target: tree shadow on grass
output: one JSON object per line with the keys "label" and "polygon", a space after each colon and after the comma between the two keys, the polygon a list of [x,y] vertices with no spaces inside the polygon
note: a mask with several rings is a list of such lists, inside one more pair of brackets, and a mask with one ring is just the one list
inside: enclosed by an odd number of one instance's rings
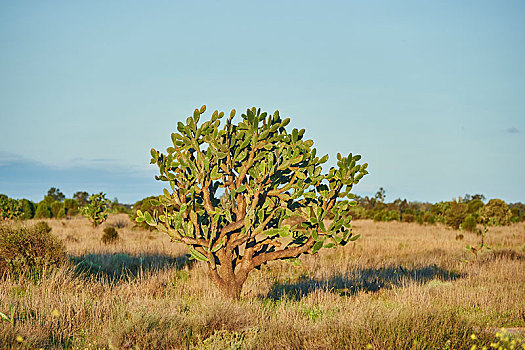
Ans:
{"label": "tree shadow on grass", "polygon": [[165,254],[154,254],[134,255],[121,252],[123,253],[112,253],[90,254],[69,257],[74,265],[75,272],[79,275],[89,278],[105,279],[112,283],[129,280],[133,279],[145,273],[168,269],[175,269],[179,270],[187,266],[192,265],[193,261],[189,260],[187,255],[173,256]]}
{"label": "tree shadow on grass", "polygon": [[365,269],[359,269],[355,271],[344,274],[339,274],[327,279],[322,279],[300,278],[296,281],[288,283],[275,283],[265,297],[274,300],[286,299],[299,300],[317,290],[324,290],[333,292],[343,296],[350,296],[362,291],[369,292],[376,292],[382,289],[389,289],[397,286],[401,286],[410,281],[414,281],[418,283],[424,283],[432,280],[436,280],[444,282],[455,280],[463,275],[445,270],[434,265],[417,268],[407,269],[401,266],[396,266]]}

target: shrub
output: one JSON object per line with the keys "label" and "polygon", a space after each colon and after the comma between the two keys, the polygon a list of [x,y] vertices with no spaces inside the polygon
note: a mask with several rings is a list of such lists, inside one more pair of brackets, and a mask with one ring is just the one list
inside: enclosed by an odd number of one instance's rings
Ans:
{"label": "shrub", "polygon": [[66,217],[66,210],[63,206],[58,212],[56,216],[57,219],[62,219]]}
{"label": "shrub", "polygon": [[[184,123],[178,122],[178,132],[171,135],[173,146],[166,149],[167,155],[151,149],[151,163],[159,166],[160,174],[156,179],[169,182],[172,192],[166,190],[154,204],[163,206],[161,214],[137,211],[137,221],[147,223],[170,235],[173,240],[188,245],[191,258],[206,262],[214,282],[225,295],[234,298],[240,297],[242,287],[250,271],[270,261],[285,259],[295,259],[304,253],[315,254],[319,249],[335,247],[356,239],[350,229],[349,206],[356,203],[338,199],[353,199],[352,188],[366,173],[367,164],[359,165],[360,155],[337,156],[337,168],[332,167],[327,174],[323,174],[322,164],[328,160],[328,155],[318,158],[312,140],[303,139],[305,130],[294,129],[289,134],[285,128],[290,120],[281,118],[277,110],[272,116],[254,108],[247,111],[238,124],[231,123],[235,115],[234,109],[222,128],[218,129],[224,113],[215,111],[210,120],[199,125],[199,120],[205,109],[205,105]],[[324,221],[330,211],[334,216],[333,222],[325,226]],[[296,223],[287,225],[282,223],[292,217],[297,217]]]}
{"label": "shrub", "polygon": [[[51,209],[52,215],[54,218],[58,218],[60,211],[64,209],[64,204],[61,202],[56,201],[52,203],[50,207]],[[65,215],[65,209],[64,211],[64,217]]]}
{"label": "shrub", "polygon": [[64,244],[56,237],[51,233],[51,229],[46,222],[40,222],[32,226],[18,225],[0,225],[0,275],[7,274],[17,277],[23,276],[33,278],[41,277],[43,273],[51,268],[61,265],[67,261],[67,257]]}
{"label": "shrub", "polygon": [[438,220],[436,216],[430,211],[425,211],[422,218],[425,223],[431,224],[435,224]]}
{"label": "shrub", "polygon": [[104,233],[101,238],[101,242],[105,244],[111,244],[116,242],[119,238],[117,230],[113,227],[106,227],[103,231]]}
{"label": "shrub", "polygon": [[34,218],[39,219],[47,218],[51,218],[52,216],[51,210],[45,202],[40,202],[37,207],[37,208],[35,212]]}
{"label": "shrub", "polygon": [[479,212],[481,222],[488,225],[509,225],[512,214],[507,205],[503,200],[497,199],[491,199]]}
{"label": "shrub", "polygon": [[449,206],[445,212],[445,224],[455,229],[459,229],[460,226],[468,215],[468,208],[467,204],[459,202],[454,200],[454,201],[449,202]]}
{"label": "shrub", "polygon": [[467,204],[468,208],[468,213],[470,214],[477,213],[484,205],[483,201],[480,199],[478,198],[470,200]]}
{"label": "shrub", "polygon": [[21,209],[21,214],[20,218],[25,220],[34,218],[35,213],[35,204],[27,199],[20,199],[19,201]]}
{"label": "shrub", "polygon": [[476,230],[477,221],[474,215],[471,214],[467,216],[463,222],[460,227],[461,229],[462,230],[470,232],[475,232]]}
{"label": "shrub", "polygon": [[66,214],[69,217],[77,215],[79,212],[79,206],[77,200],[73,199],[65,199],[64,202],[64,206]]}
{"label": "shrub", "polygon": [[519,222],[525,220],[525,204],[521,203],[517,202],[519,203],[512,203],[508,205],[509,209],[511,209],[512,217],[513,215],[512,221],[515,222]]}
{"label": "shrub", "polygon": [[386,222],[393,221],[399,221],[400,219],[400,213],[395,210],[391,210],[383,209],[376,213],[373,217],[374,221],[382,221]]}
{"label": "shrub", "polygon": [[404,213],[401,218],[402,221],[405,222],[414,222],[415,220],[415,215],[413,214]]}

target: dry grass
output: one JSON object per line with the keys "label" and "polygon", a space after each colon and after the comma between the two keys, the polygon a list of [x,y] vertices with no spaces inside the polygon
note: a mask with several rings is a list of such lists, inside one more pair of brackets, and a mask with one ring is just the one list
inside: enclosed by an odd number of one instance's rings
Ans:
{"label": "dry grass", "polygon": [[523,224],[490,229],[485,241],[494,249],[481,252],[477,260],[465,248],[466,244],[476,245],[480,238],[467,232],[463,241],[456,241],[456,232],[440,226],[422,226],[410,223],[355,221],[353,230],[363,238],[345,247],[324,251],[317,256],[305,256],[300,267],[283,262],[272,263],[252,273],[244,287],[244,297],[239,301],[225,300],[208,279],[205,266],[187,261],[185,247],[170,242],[168,237],[159,233],[133,229],[126,216],[111,216],[108,223],[117,226],[120,239],[114,244],[105,245],[100,242],[104,226],[94,231],[84,218],[58,221],[48,220],[55,234],[63,240],[72,259],[71,267],[58,269],[37,283],[7,279],[0,280],[0,311],[8,315],[9,305],[14,305],[14,322],[0,321],[0,348],[92,348],[259,349],[358,349],[369,347],[378,349],[399,348],[470,348],[472,331],[488,344],[493,337],[482,330],[504,327],[525,327],[525,228]]}

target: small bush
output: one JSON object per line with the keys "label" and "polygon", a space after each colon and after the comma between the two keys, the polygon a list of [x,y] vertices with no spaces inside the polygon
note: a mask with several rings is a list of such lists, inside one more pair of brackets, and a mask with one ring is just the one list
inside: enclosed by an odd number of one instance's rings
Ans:
{"label": "small bush", "polygon": [[28,220],[26,219],[31,219],[34,217],[35,213],[35,208],[34,203],[26,199],[20,199],[19,201],[21,208],[22,213],[21,214],[21,219]]}
{"label": "small bush", "polygon": [[437,221],[437,217],[430,211],[426,211],[423,215],[423,221],[426,223],[431,224],[435,224]]}
{"label": "small bush", "polygon": [[[51,211],[54,218],[59,218],[60,212],[60,211],[64,209],[64,203],[60,202],[53,202],[50,207],[51,207]],[[65,209],[64,211],[64,217],[65,215]]]}
{"label": "small bush", "polygon": [[57,219],[62,219],[66,217],[66,210],[65,208],[61,208],[58,212],[56,216]]}
{"label": "small bush", "polygon": [[0,275],[9,274],[15,277],[21,277],[38,278],[42,276],[44,272],[54,267],[61,265],[67,261],[66,251],[63,242],[53,235],[48,224],[44,222],[40,222],[32,226],[16,225],[4,225],[0,226]]}
{"label": "small bush", "polygon": [[104,229],[104,233],[101,238],[101,242],[105,244],[111,244],[116,242],[119,238],[117,230],[113,227],[107,227]]}
{"label": "small bush", "polygon": [[37,207],[34,218],[38,219],[47,218],[51,218],[52,214],[51,215],[51,211],[46,203],[42,202],[40,202]]}
{"label": "small bush", "polygon": [[411,214],[406,213],[402,215],[402,218],[401,216],[403,222],[414,222],[415,220],[415,216],[412,214]]}
{"label": "small bush", "polygon": [[64,202],[64,206],[66,214],[69,217],[77,215],[79,212],[79,206],[77,200],[73,199],[65,199]]}
{"label": "small bush", "polygon": [[460,226],[461,230],[462,230],[470,232],[474,232],[476,229],[477,220],[476,220],[475,216],[471,215],[468,215]]}

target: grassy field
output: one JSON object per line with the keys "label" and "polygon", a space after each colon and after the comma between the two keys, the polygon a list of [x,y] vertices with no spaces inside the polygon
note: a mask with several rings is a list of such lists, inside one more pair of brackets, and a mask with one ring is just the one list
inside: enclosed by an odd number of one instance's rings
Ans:
{"label": "grassy field", "polygon": [[114,245],[101,245],[102,227],[93,231],[86,219],[48,220],[52,232],[64,241],[71,259],[70,266],[60,268],[37,282],[7,278],[0,281],[0,311],[9,316],[10,304],[14,313],[13,321],[0,321],[0,348],[50,348],[95,349],[99,348],[252,349],[470,349],[472,345],[487,346],[496,341],[493,334],[503,326],[515,332],[525,328],[525,227],[523,223],[489,229],[485,241],[493,250],[481,252],[477,259],[464,246],[479,243],[480,238],[473,233],[464,233],[464,240],[456,240],[457,232],[441,226],[422,226],[412,223],[357,221],[353,223],[354,232],[362,235],[359,240],[342,248],[322,251],[318,256],[304,256],[300,267],[284,262],[274,262],[252,273],[244,286],[242,300],[234,301],[223,298],[208,279],[206,265],[187,261],[185,246],[173,243],[164,234],[135,229],[125,214],[109,217],[108,223],[117,227],[121,239]]}

